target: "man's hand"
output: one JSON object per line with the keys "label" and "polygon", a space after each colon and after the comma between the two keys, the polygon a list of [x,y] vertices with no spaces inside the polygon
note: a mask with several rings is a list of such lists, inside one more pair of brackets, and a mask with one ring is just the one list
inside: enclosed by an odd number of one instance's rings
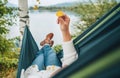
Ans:
{"label": "man's hand", "polygon": [[63,15],[65,16],[58,17],[57,23],[60,24],[60,28],[63,36],[63,41],[66,42],[71,40],[71,36],[69,31],[69,27],[70,19],[67,15]]}
{"label": "man's hand", "polygon": [[60,28],[62,32],[66,32],[69,31],[69,27],[70,19],[67,15],[63,15],[65,16],[58,17],[57,23],[60,24]]}

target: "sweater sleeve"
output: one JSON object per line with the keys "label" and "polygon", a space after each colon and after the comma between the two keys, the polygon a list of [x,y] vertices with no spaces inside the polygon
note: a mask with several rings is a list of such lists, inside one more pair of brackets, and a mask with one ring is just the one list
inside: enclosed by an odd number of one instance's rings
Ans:
{"label": "sweater sleeve", "polygon": [[72,39],[71,41],[65,42],[64,41],[62,45],[63,51],[63,55],[64,53],[62,61],[63,63],[63,67],[65,65],[69,65],[75,61],[78,57],[78,55],[74,47]]}

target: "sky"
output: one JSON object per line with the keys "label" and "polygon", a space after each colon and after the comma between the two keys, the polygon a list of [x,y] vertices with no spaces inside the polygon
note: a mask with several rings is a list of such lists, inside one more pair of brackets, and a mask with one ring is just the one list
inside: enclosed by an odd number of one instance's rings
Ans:
{"label": "sky", "polygon": [[[68,2],[81,1],[90,1],[88,0],[40,0],[40,4],[38,5],[43,6],[47,6],[61,3]],[[28,4],[29,6],[33,6],[37,4],[36,2],[38,1],[34,0],[28,0]],[[18,5],[18,0],[8,0],[10,3]],[[118,0],[116,1],[120,2],[120,0]],[[94,1],[96,0],[92,0]]]}
{"label": "sky", "polygon": [[[79,1],[77,0],[40,0],[40,5],[42,6],[46,6],[60,3],[68,2]],[[29,6],[34,5],[36,4],[36,0],[28,0],[28,4]],[[17,4],[18,6],[18,0],[8,0],[9,2],[13,4]]]}

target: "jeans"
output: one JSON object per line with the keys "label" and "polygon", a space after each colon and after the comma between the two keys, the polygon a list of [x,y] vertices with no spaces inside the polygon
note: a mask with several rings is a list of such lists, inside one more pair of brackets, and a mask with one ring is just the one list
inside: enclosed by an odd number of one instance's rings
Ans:
{"label": "jeans", "polygon": [[38,65],[39,70],[45,70],[47,66],[52,65],[58,66],[61,67],[62,66],[62,62],[60,60],[57,56],[57,55],[54,51],[49,45],[46,45],[43,47],[37,52],[36,57],[33,61],[32,65]]}

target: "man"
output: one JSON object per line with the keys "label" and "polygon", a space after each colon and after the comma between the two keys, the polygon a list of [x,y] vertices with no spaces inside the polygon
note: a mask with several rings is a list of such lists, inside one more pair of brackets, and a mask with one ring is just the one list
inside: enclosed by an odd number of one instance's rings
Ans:
{"label": "man", "polygon": [[63,45],[62,43],[63,51],[64,56],[63,54],[62,64],[61,61],[56,55],[56,54],[52,48],[51,48],[54,42],[52,39],[54,35],[53,33],[49,33],[46,37],[40,44],[42,46],[43,46],[40,50],[36,55],[36,57],[30,67],[29,67],[25,70],[23,69],[21,73],[21,78],[49,78],[53,76],[58,71],[74,62],[77,58],[77,53],[74,47],[71,37],[69,30],[69,28],[70,18],[66,15],[60,17],[58,17],[57,22],[59,25],[60,23],[60,28],[63,38]]}

